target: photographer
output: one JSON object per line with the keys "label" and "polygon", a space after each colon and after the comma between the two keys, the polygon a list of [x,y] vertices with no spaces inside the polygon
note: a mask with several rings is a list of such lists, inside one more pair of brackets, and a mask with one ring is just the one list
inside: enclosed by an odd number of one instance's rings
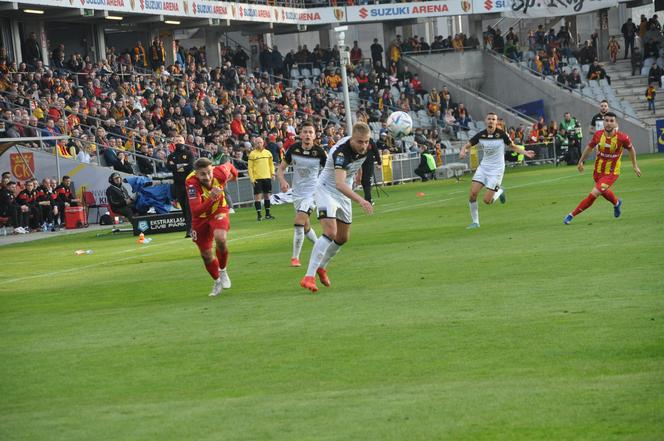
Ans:
{"label": "photographer", "polygon": [[582,140],[582,128],[580,124],[575,118],[571,116],[570,112],[565,112],[563,121],[559,125],[559,130],[564,131],[568,139],[568,147],[565,159],[568,165],[576,165],[581,153],[580,148]]}
{"label": "photographer", "polygon": [[120,174],[114,172],[109,177],[109,186],[106,190],[107,201],[112,211],[127,218],[127,220],[133,224],[133,219],[134,213],[133,206],[134,202],[131,198],[128,192],[122,183],[122,178]]}
{"label": "photographer", "polygon": [[422,182],[426,182],[431,178],[435,179],[436,164],[434,158],[432,154],[428,152],[426,145],[420,145],[420,150],[421,154],[420,158],[420,162],[414,172],[417,175],[422,179]]}

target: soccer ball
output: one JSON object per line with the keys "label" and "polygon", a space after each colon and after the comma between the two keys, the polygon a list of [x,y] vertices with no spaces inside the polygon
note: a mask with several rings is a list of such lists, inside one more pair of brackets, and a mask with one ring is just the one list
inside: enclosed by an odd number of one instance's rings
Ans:
{"label": "soccer ball", "polygon": [[412,130],[413,124],[411,117],[405,112],[401,111],[396,111],[389,115],[387,122],[387,129],[395,139],[399,139],[410,134]]}

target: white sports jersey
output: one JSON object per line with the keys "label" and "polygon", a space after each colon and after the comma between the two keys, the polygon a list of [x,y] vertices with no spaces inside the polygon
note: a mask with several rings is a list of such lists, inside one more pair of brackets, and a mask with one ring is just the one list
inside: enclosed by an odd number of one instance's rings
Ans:
{"label": "white sports jersey", "polygon": [[308,150],[302,147],[301,143],[297,143],[290,146],[285,155],[284,161],[288,164],[293,166],[293,177],[292,186],[294,199],[308,198],[313,196],[316,186],[317,179],[321,169],[325,166],[327,155],[321,147],[315,146]]}
{"label": "white sports jersey", "polygon": [[366,154],[359,154],[353,151],[350,142],[350,135],[338,141],[336,145],[330,150],[325,166],[319,177],[318,184],[318,188],[328,192],[335,197],[346,199],[348,198],[336,189],[335,169],[341,169],[347,172],[346,183],[352,187],[353,181],[357,173],[361,168],[366,158]]}
{"label": "white sports jersey", "polygon": [[505,148],[512,144],[512,140],[504,131],[497,129],[490,135],[486,129],[474,135],[468,142],[472,145],[480,145],[483,150],[484,154],[479,167],[489,170],[502,171],[505,167]]}

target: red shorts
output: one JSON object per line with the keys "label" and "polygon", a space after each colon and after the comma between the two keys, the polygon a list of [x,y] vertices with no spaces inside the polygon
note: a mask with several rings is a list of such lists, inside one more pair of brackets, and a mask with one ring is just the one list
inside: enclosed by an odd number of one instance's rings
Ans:
{"label": "red shorts", "polygon": [[595,183],[595,187],[602,193],[611,187],[615,182],[618,179],[619,175],[609,175],[601,174],[594,172],[593,177]]}
{"label": "red shorts", "polygon": [[214,216],[212,219],[200,220],[192,219],[192,230],[191,235],[193,240],[201,251],[212,249],[212,244],[214,240],[214,230],[221,230],[228,231],[230,228],[230,221],[228,213],[221,213]]}

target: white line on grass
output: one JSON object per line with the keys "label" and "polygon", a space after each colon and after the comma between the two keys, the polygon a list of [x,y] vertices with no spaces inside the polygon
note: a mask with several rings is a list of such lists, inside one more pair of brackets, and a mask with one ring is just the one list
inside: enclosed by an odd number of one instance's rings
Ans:
{"label": "white line on grass", "polygon": [[[133,259],[142,257],[146,257],[156,255],[162,252],[161,249],[160,251],[148,252],[138,255],[125,257],[92,264],[45,273],[28,276],[5,280],[4,283],[11,283],[38,278],[43,277],[49,277],[62,274],[79,271],[87,269],[111,264]],[[276,230],[249,236],[245,236],[227,240],[230,242],[252,239],[285,231],[291,231],[292,228]],[[183,242],[180,240],[176,240],[153,245],[143,248],[137,248],[133,250],[140,250],[142,249],[149,250],[159,245],[166,245]],[[124,250],[121,252],[125,252],[128,250]]]}
{"label": "white line on grass", "polygon": [[[147,252],[143,254],[115,259],[79,267],[65,269],[48,273],[39,274],[12,279],[3,281],[6,283],[11,283],[43,277],[48,277],[82,270],[124,261],[140,257],[146,257],[159,254],[161,251],[155,252]],[[454,196],[449,198],[440,199],[399,207],[392,208],[387,210],[381,210],[378,214],[400,211],[415,208],[422,206],[445,202],[456,199]],[[548,183],[579,176],[582,175],[570,175],[546,180],[536,181],[510,187],[510,189],[519,188]],[[111,254],[120,254],[138,250],[149,250],[156,247],[170,245],[177,243],[182,243],[181,239],[174,240],[152,245],[142,248],[125,249]],[[229,240],[229,242],[251,239],[273,234],[278,232],[291,231],[291,228],[285,229],[275,230],[254,235],[241,237]],[[448,194],[454,195],[466,192],[463,190],[456,190]]]}
{"label": "white line on grass", "polygon": [[[397,207],[379,211],[377,214],[387,213],[399,211],[416,208],[423,206],[435,204],[452,200],[457,198],[452,197],[452,198],[441,199],[433,200],[421,203],[417,203],[403,207]],[[565,179],[582,176],[583,175],[570,175],[551,179],[531,182],[524,184],[507,187],[509,189],[513,189],[526,187],[559,181]],[[457,190],[448,194],[452,195],[455,194],[465,193],[465,190]]]}

